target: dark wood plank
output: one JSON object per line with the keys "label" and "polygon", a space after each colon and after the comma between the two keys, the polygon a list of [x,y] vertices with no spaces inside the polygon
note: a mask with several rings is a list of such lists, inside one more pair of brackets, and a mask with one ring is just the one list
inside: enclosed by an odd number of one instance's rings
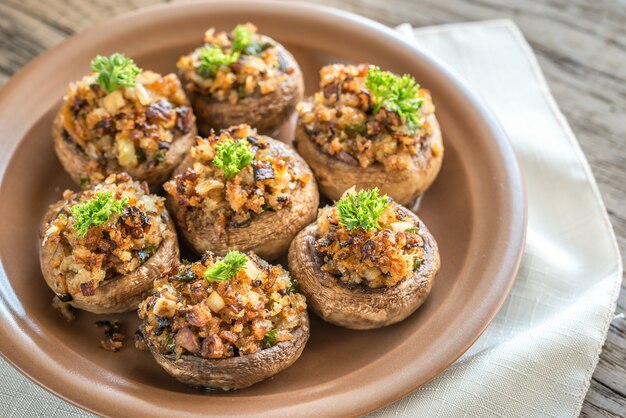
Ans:
{"label": "dark wood plank", "polygon": [[[417,2],[410,0],[323,0],[319,2],[355,12],[392,26],[405,22],[418,26],[497,18],[511,18],[519,25],[535,52],[558,104],[568,119],[589,161],[599,186],[616,233],[623,258],[626,254],[626,69],[626,2],[619,0],[592,2],[581,0],[545,0],[536,2],[492,0],[424,0]],[[158,0],[3,0],[0,4],[0,85],[35,56],[59,42],[67,36],[92,24],[136,8],[162,2]],[[626,319],[622,318],[613,322],[582,410],[582,416],[623,416],[626,412]],[[623,282],[617,312],[626,312],[626,286]]]}
{"label": "dark wood plank", "polygon": [[[604,414],[608,416],[624,416],[626,413],[626,381],[624,378],[626,375],[626,328],[623,321],[616,321],[611,326],[611,332],[608,334],[599,363],[595,371],[591,386],[586,398],[585,406],[582,411],[582,416],[594,416],[596,412]],[[601,380],[595,376],[602,376]]]}

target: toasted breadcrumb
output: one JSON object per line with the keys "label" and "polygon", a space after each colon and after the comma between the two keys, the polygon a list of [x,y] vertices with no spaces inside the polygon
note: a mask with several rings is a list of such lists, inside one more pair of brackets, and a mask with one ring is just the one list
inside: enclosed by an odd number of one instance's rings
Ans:
{"label": "toasted breadcrumb", "polygon": [[[281,342],[293,339],[292,331],[299,326],[302,312],[306,311],[306,298],[296,291],[297,287],[285,269],[278,265],[271,265],[252,253],[247,253],[247,263],[226,281],[209,280],[204,278],[207,269],[222,261],[210,252],[204,255],[201,261],[182,265],[155,282],[154,293],[139,305],[139,317],[143,320],[145,335],[163,354],[174,354],[178,357],[187,354],[214,359],[238,356],[253,353]],[[163,305],[173,306],[172,310],[162,310]]]}
{"label": "toasted breadcrumb", "polygon": [[96,322],[96,326],[100,328],[104,328],[104,339],[100,341],[100,347],[107,351],[116,352],[120,350],[123,346],[125,335],[119,332],[119,325],[117,320],[102,320]]}
{"label": "toasted breadcrumb", "polygon": [[[309,99],[298,104],[299,123],[307,134],[324,152],[342,161],[365,168],[377,163],[381,164],[389,171],[398,171],[412,169],[414,164],[412,158],[428,145],[427,140],[434,128],[425,120],[416,130],[408,128],[397,113],[381,108],[375,112],[373,93],[366,88],[365,82],[369,69],[369,65],[350,65],[337,64],[324,66],[320,71],[320,90]],[[419,111],[423,120],[435,110],[428,89],[419,89],[419,96],[423,101]]]}

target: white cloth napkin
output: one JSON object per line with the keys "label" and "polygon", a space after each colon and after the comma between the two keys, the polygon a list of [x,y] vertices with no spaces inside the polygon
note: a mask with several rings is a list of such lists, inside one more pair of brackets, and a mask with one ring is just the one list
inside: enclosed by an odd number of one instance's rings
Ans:
{"label": "white cloth napkin", "polygon": [[569,126],[553,99],[533,53],[519,30],[511,21],[500,20],[414,29],[405,24],[398,29],[458,72],[483,98],[498,118],[510,138],[524,176],[528,198],[528,224],[527,243],[520,271],[510,295],[493,323],[467,353],[433,381],[397,402],[376,412],[371,416],[478,417],[570,417],[578,415],[614,312],[621,281],[621,259],[608,217],[589,167]]}
{"label": "white cloth napkin", "polygon": [[[510,137],[526,181],[529,209],[528,240],[520,272],[511,294],[495,320],[483,335],[464,356],[431,382],[395,403],[370,415],[376,417],[453,417],[460,416],[489,417],[570,417],[578,415],[613,314],[621,282],[621,261],[614,236],[603,204],[588,165],[566,121],[555,104],[533,54],[517,27],[510,21],[493,21],[414,29],[405,24],[398,29],[453,68],[480,94],[495,113]],[[0,359],[0,416],[86,417],[91,415],[60,400],[29,381],[5,362]]]}

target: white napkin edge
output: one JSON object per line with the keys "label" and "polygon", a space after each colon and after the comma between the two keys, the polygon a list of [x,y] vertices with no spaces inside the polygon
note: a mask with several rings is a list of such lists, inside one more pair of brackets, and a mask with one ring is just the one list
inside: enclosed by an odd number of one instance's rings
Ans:
{"label": "white napkin edge", "polygon": [[[408,23],[399,24],[395,29],[413,42],[418,42],[415,33],[437,33],[449,31],[473,29],[482,29],[486,27],[504,27],[509,30],[518,43],[520,47],[530,64],[536,81],[541,89],[549,107],[564,132],[582,165],[586,181],[590,184],[594,197],[599,204],[603,214],[603,221],[613,243],[613,249],[617,262],[617,267],[614,273],[620,280],[616,280],[611,295],[611,305],[610,312],[615,313],[617,306],[617,302],[621,289],[621,277],[623,269],[623,263],[612,224],[611,223],[603,200],[589,164],[567,120],[561,111],[553,96],[535,55],[518,26],[510,19],[493,19],[491,20],[453,23],[423,27],[414,27]],[[580,415],[585,398],[591,383],[593,373],[597,366],[601,352],[606,340],[611,322],[615,319],[616,315],[608,315],[603,326],[603,335],[590,367],[586,370],[583,388],[580,394],[576,408],[576,416]],[[464,78],[453,69],[448,66],[448,70],[459,78]],[[481,95],[471,88],[474,94]]]}

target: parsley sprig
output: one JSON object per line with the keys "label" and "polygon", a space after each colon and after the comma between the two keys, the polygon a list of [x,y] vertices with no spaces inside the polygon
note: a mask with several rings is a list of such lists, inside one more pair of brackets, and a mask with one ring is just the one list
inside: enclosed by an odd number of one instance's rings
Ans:
{"label": "parsley sprig", "polygon": [[253,43],[253,33],[250,27],[246,25],[238,24],[233,31],[232,52],[242,52]]}
{"label": "parsley sprig", "polygon": [[119,53],[114,53],[109,57],[98,55],[91,62],[91,67],[93,71],[99,73],[96,81],[107,93],[111,93],[121,87],[134,87],[136,84],[135,78],[142,70],[137,66],[133,60]]}
{"label": "parsley sprig", "polygon": [[229,66],[238,60],[241,55],[259,55],[269,45],[262,45],[253,38],[254,31],[249,25],[239,24],[232,30],[232,46],[230,51],[225,52],[219,45],[206,45],[199,49],[199,54],[200,64],[198,68],[198,72],[201,76],[206,78],[215,76],[220,68]]}
{"label": "parsley sprig", "polygon": [[340,223],[349,230],[360,228],[365,231],[369,231],[373,229],[379,229],[378,218],[388,206],[388,199],[387,195],[380,196],[378,188],[368,190],[361,190],[355,193],[350,193],[337,202],[337,208],[339,213]]}
{"label": "parsley sprig", "polygon": [[224,176],[226,180],[232,178],[244,168],[252,163],[254,157],[254,153],[251,148],[247,140],[243,139],[235,141],[229,139],[218,143],[215,147],[216,155],[212,163],[224,172]]}
{"label": "parsley sprig", "polygon": [[199,54],[200,64],[198,68],[198,73],[203,77],[213,77],[218,72],[220,68],[228,66],[237,61],[239,54],[238,52],[232,53],[225,53],[220,46],[214,45],[213,46],[205,45],[200,50]]}
{"label": "parsley sprig", "polygon": [[91,226],[100,226],[106,222],[114,213],[121,214],[124,207],[128,205],[128,198],[124,198],[120,200],[113,199],[113,192],[97,192],[96,197],[81,204],[75,206],[70,209],[70,213],[75,219],[74,228],[78,237],[84,237]]}
{"label": "parsley sprig", "polygon": [[224,282],[233,278],[246,263],[248,259],[244,253],[237,251],[229,251],[223,259],[214,263],[214,264],[205,271],[204,278],[208,281],[213,281]]}
{"label": "parsley sprig", "polygon": [[365,82],[366,88],[370,90],[374,95],[375,106],[374,107],[374,113],[378,112],[382,106],[392,112],[396,112],[412,133],[423,124],[419,112],[424,100],[419,95],[419,91],[420,87],[412,76],[406,74],[400,77],[386,71],[381,70],[379,67],[373,66],[369,68]]}

